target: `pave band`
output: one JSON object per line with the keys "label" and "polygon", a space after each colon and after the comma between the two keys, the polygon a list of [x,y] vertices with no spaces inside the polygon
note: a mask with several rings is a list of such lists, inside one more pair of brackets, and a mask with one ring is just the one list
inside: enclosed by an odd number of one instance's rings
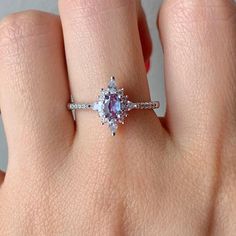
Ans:
{"label": "pave band", "polygon": [[68,104],[68,109],[73,111],[76,110],[86,110],[90,109],[98,112],[101,119],[102,124],[108,123],[110,129],[111,129],[113,137],[115,135],[118,128],[118,124],[124,124],[125,119],[128,115],[128,112],[135,109],[138,110],[150,110],[157,109],[161,106],[159,101],[142,102],[132,102],[128,100],[128,96],[124,94],[124,89],[117,88],[116,84],[115,77],[112,77],[108,85],[107,89],[101,89],[100,93],[98,97],[98,101],[91,103],[75,103],[73,102]]}
{"label": "pave band", "polygon": [[[149,110],[158,109],[160,106],[160,102],[158,101],[154,101],[152,102],[148,102],[132,103],[132,106],[128,106],[129,108],[129,110],[134,109],[141,109],[141,110],[145,109]],[[69,103],[68,105],[68,109],[71,110],[86,110],[90,109],[95,110],[93,109],[96,105],[96,103],[87,104],[79,103]]]}

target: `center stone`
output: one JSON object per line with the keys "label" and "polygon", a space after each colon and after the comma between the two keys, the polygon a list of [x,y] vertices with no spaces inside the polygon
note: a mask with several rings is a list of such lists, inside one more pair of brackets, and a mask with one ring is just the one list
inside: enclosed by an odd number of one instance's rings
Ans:
{"label": "center stone", "polygon": [[117,118],[117,114],[121,111],[121,102],[117,94],[110,94],[105,97],[104,107],[104,111],[106,116],[107,117],[111,119],[113,119]]}

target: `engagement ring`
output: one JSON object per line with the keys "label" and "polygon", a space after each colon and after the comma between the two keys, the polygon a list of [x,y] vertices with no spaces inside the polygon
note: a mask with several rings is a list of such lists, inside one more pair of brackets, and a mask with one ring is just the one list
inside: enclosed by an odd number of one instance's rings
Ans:
{"label": "engagement ring", "polygon": [[107,89],[101,89],[100,93],[98,97],[98,101],[90,104],[76,103],[69,103],[67,107],[71,110],[76,110],[91,109],[98,112],[101,119],[101,123],[104,125],[106,122],[111,130],[113,136],[115,136],[119,124],[124,124],[125,119],[128,115],[128,112],[134,109],[147,109],[151,110],[160,108],[160,101],[142,102],[132,102],[128,100],[128,96],[124,94],[124,88],[119,89],[116,84],[115,77],[111,77],[111,79],[108,85]]}

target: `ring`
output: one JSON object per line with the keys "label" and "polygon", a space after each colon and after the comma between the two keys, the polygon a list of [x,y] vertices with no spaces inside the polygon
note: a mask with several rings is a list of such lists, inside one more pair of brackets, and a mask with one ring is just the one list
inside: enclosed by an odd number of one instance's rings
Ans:
{"label": "ring", "polygon": [[99,116],[100,116],[102,125],[106,123],[108,124],[113,136],[115,136],[119,124],[124,124],[125,119],[128,115],[128,112],[134,109],[142,109],[140,110],[146,109],[150,110],[157,109],[161,106],[159,101],[144,102],[132,102],[128,100],[128,96],[124,94],[124,88],[119,89],[116,84],[115,77],[111,77],[111,79],[108,85],[107,89],[101,89],[100,93],[96,102],[87,104],[81,103],[68,103],[68,109],[72,111],[75,110],[81,110],[90,109],[98,112]]}

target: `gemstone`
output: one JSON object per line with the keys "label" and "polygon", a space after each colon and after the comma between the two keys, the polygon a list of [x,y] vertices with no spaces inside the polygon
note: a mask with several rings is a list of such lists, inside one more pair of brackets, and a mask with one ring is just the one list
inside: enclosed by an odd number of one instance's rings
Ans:
{"label": "gemstone", "polygon": [[104,102],[104,113],[107,118],[112,119],[116,119],[118,114],[121,112],[121,102],[117,94],[109,94],[111,95],[107,96]]}
{"label": "gemstone", "polygon": [[129,110],[127,104],[128,103],[127,98],[124,94],[124,90],[122,89],[118,89],[116,83],[115,79],[113,76],[108,84],[108,85],[107,89],[102,89],[100,92],[99,97],[98,95],[99,100],[93,104],[91,105],[92,109],[97,111],[101,119],[101,123],[103,124],[108,123],[108,124],[113,136],[115,135],[118,128],[118,124],[122,123],[123,124],[124,124],[124,120],[127,115],[127,111]]}
{"label": "gemstone", "polygon": [[92,109],[96,111],[101,112],[102,110],[102,103],[100,100],[99,102],[95,102],[92,106]]}
{"label": "gemstone", "polygon": [[115,136],[116,132],[118,128],[118,125],[116,123],[112,122],[109,124],[109,126],[110,128],[113,136]]}
{"label": "gemstone", "polygon": [[108,88],[111,89],[116,89],[117,87],[116,86],[116,82],[114,77],[112,77],[108,85]]}
{"label": "gemstone", "polygon": [[135,104],[129,101],[127,104],[128,111],[129,111],[135,108]]}

